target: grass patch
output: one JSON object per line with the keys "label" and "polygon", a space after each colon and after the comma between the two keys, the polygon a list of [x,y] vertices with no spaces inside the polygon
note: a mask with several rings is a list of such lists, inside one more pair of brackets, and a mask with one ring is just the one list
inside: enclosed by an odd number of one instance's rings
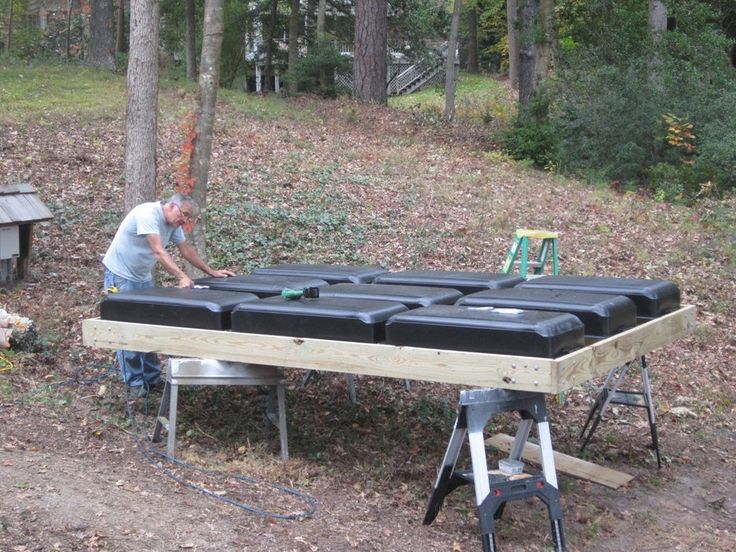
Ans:
{"label": "grass patch", "polygon": [[[127,81],[125,75],[74,64],[43,63],[27,64],[6,60],[0,61],[0,120],[18,122],[34,123],[55,117],[98,117],[116,113],[124,113],[127,100]],[[283,98],[275,95],[259,96],[220,87],[218,97],[239,111],[263,120],[275,120],[281,118],[307,121],[315,119],[314,111],[304,106],[295,107]],[[197,91],[197,83],[161,73],[159,98],[160,110],[170,116],[178,117],[196,107],[196,102],[193,98]]]}
{"label": "grass patch", "polygon": [[20,122],[39,122],[52,117],[97,117],[121,112],[125,109],[126,99],[126,76],[75,65],[47,64],[29,65],[6,62],[0,63],[0,120]]}
{"label": "grass patch", "polygon": [[269,121],[285,118],[305,122],[314,121],[317,117],[313,109],[300,103],[290,102],[282,97],[274,94],[262,95],[247,94],[241,91],[221,88],[218,92],[218,99],[229,104],[238,111],[258,119]]}
{"label": "grass patch", "polygon": [[[507,85],[486,75],[476,75],[461,73],[458,80],[456,92],[456,120],[500,127],[504,127],[511,123],[515,114],[515,103],[509,96],[509,89]],[[397,108],[412,111],[419,119],[440,120],[443,116],[445,104],[444,86],[428,88],[405,96],[393,97],[389,99],[389,106]]]}

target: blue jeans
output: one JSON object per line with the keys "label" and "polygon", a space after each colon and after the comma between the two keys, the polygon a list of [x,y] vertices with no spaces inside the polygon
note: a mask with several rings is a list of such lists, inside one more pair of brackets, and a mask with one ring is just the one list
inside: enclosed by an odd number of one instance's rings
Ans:
{"label": "blue jeans", "polygon": [[[149,353],[118,350],[116,354],[121,373],[122,380],[130,386],[135,387],[143,385],[154,385],[160,382],[161,374],[159,359],[155,353]],[[136,281],[123,278],[105,269],[104,286],[105,290],[115,287],[120,292],[154,287],[152,280]]]}

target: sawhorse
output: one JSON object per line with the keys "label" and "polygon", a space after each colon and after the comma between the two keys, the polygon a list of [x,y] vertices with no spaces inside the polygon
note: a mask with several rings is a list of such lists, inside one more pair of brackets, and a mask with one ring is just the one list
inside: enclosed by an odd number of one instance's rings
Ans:
{"label": "sawhorse", "polygon": [[[580,436],[583,442],[580,448],[580,453],[584,450],[597,428],[609,405],[616,404],[645,408],[647,412],[652,444],[656,454],[658,468],[661,468],[661,455],[659,446],[655,414],[647,365],[645,357],[642,355],[639,360],[642,383],[642,391],[624,391],[618,390],[629,369],[636,361],[630,362],[621,367],[613,368],[608,374],[601,389],[592,406]],[[590,424],[590,430],[586,432]]]}
{"label": "sawhorse", "polygon": [[[560,500],[544,394],[538,393],[489,388],[461,391],[456,421],[423,522],[427,526],[436,518],[446,496],[455,489],[466,484],[474,485],[480,525],[481,538],[484,552],[496,552],[495,521],[501,517],[505,505],[508,501],[524,499],[535,495],[547,506],[556,552],[563,552],[565,548]],[[491,416],[505,411],[518,411],[522,418],[508,459],[499,461],[499,470],[488,471],[483,431]],[[532,475],[523,472],[523,464],[520,460],[533,423],[537,423],[541,452],[542,475]],[[462,472],[455,468],[466,434],[468,438],[472,467],[470,472]]]}
{"label": "sawhorse", "polygon": [[[178,387],[184,385],[224,385],[269,386],[269,392],[267,407],[267,417],[279,430],[282,459],[288,459],[288,449],[284,378],[282,370],[276,367],[206,359],[186,358],[169,359],[165,385],[152,438],[152,442],[160,442],[162,430],[167,430],[167,453],[171,456],[175,454],[178,399]],[[274,413],[274,396],[277,409]]]}

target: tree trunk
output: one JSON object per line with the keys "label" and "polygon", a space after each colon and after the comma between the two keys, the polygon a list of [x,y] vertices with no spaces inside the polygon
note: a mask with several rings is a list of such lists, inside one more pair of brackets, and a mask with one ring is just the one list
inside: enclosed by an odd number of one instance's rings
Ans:
{"label": "tree trunk", "polygon": [[86,64],[95,67],[107,69],[111,70],[115,69],[115,40],[113,20],[113,0],[99,0],[92,2],[91,11],[89,53],[86,60]]}
{"label": "tree trunk", "polygon": [[533,96],[536,88],[535,74],[536,64],[536,45],[535,41],[536,27],[539,10],[539,0],[519,0],[519,102],[521,106],[526,106]]}
{"label": "tree trunk", "polygon": [[[71,24],[73,4],[73,0],[69,0],[67,16],[66,42],[66,59],[68,62],[70,58],[71,28]],[[11,5],[12,7],[12,0]]]}
{"label": "tree trunk", "polygon": [[554,51],[554,0],[541,0],[537,27],[538,31],[538,35],[541,39],[537,44],[536,60],[535,65],[535,78],[537,84],[544,82],[549,74],[552,66]]}
{"label": "tree trunk", "polygon": [[457,48],[460,16],[462,5],[462,0],[454,0],[454,5],[450,33],[448,40],[448,46],[446,64],[445,103],[444,116],[446,120],[451,121],[454,119],[455,109],[455,94],[457,75]]}
{"label": "tree trunk", "polygon": [[125,0],[119,0],[119,4],[117,22],[116,43],[115,48],[115,52],[119,54],[125,52],[125,14],[124,10]]}
{"label": "tree trunk", "polygon": [[519,43],[518,20],[518,7],[517,0],[507,0],[507,28],[508,44],[509,66],[509,83],[514,89],[518,89],[519,83]]}
{"label": "tree trunk", "polygon": [[387,59],[387,0],[355,0],[355,39],[353,71],[353,96],[359,101],[387,104]]}
{"label": "tree trunk", "polygon": [[325,32],[325,26],[326,4],[326,0],[319,0],[318,6],[316,28],[316,35],[318,40],[322,38]]}
{"label": "tree trunk", "polygon": [[665,0],[649,0],[649,25],[653,35],[658,39],[667,28],[667,12]]}
{"label": "tree trunk", "polygon": [[[288,43],[288,70],[292,77],[294,76],[294,72],[298,58],[298,48],[299,18],[300,0],[291,0],[291,10],[289,18]],[[294,95],[297,91],[297,84],[294,78],[290,78],[288,82],[288,88],[289,94]]]}
{"label": "tree trunk", "polygon": [[[327,36],[325,30],[326,0],[319,0],[318,4],[316,30],[316,39],[315,43],[321,48],[326,46],[327,42]],[[321,88],[325,90],[334,85],[334,71],[329,73],[322,64],[319,69],[319,83]]]}
{"label": "tree trunk", "polygon": [[264,82],[263,91],[268,92],[272,91],[273,66],[274,40],[276,33],[278,0],[271,0],[266,43],[264,75]]}
{"label": "tree trunk", "polygon": [[196,49],[195,0],[186,0],[186,42],[185,46],[186,50],[186,66],[187,78],[191,80],[197,80]]}
{"label": "tree trunk", "polygon": [[159,72],[159,0],[130,0],[130,39],[127,81],[128,97],[126,121],[127,128],[126,149],[125,212],[140,203],[154,200],[157,195],[156,185],[157,147],[157,127]]}
{"label": "tree trunk", "polygon": [[[189,179],[192,183],[191,195],[200,207],[201,218],[199,222],[193,227],[192,242],[202,258],[206,260],[206,207],[208,176],[220,72],[220,61],[224,27],[224,0],[206,0],[205,8],[199,82],[199,103],[195,123],[195,135],[189,170]],[[200,271],[189,266],[187,271],[190,276],[201,276]]]}
{"label": "tree trunk", "polygon": [[663,81],[662,68],[662,60],[659,51],[662,34],[667,30],[667,11],[665,2],[662,0],[649,0],[648,9],[648,18],[649,26],[652,38],[653,48],[649,64],[649,79],[651,83],[656,89],[660,89]]}
{"label": "tree trunk", "polygon": [[12,45],[13,23],[13,19],[14,15],[13,10],[13,2],[14,1],[10,0],[8,14],[6,32],[6,36],[5,49],[6,53],[10,52]]}
{"label": "tree trunk", "polygon": [[477,6],[471,6],[468,11],[468,16],[467,20],[468,24],[467,47],[467,64],[466,69],[468,73],[475,74],[479,73],[478,56],[478,50],[477,29],[478,25],[477,10]]}

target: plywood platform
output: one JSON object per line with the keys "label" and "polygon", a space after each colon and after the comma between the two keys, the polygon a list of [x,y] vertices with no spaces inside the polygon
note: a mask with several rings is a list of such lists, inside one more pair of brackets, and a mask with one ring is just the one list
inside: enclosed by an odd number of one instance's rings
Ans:
{"label": "plywood platform", "polygon": [[394,378],[440,382],[478,387],[497,387],[546,393],[559,393],[590,379],[606,374],[609,370],[666,345],[694,330],[696,310],[694,306],[683,306],[678,310],[640,325],[627,331],[555,359],[514,356],[326,340],[174,327],[93,319],[83,320],[83,344],[92,347],[154,352],[170,355],[212,359]]}

